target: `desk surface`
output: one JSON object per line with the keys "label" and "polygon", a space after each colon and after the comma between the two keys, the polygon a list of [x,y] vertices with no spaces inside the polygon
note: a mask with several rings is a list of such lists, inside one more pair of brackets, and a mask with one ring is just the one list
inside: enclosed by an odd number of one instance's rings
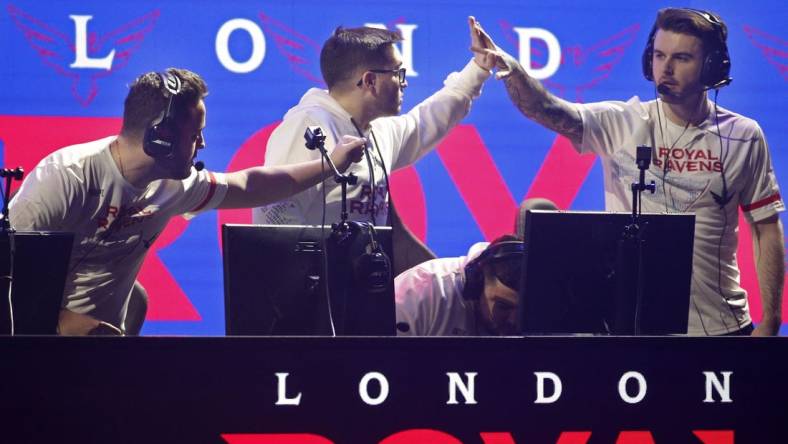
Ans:
{"label": "desk surface", "polygon": [[[542,337],[514,338],[368,338],[154,337],[118,338],[0,337],[0,413],[2,442],[47,442],[67,436],[67,442],[374,443],[424,442],[611,443],[649,431],[655,443],[705,442],[710,443],[788,442],[784,426],[788,415],[788,338]],[[290,441],[285,434],[310,434]]]}

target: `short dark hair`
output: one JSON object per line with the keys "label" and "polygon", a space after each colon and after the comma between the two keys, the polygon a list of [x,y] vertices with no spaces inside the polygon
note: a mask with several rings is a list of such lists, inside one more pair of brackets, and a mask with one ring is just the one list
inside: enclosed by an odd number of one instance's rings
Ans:
{"label": "short dark hair", "polygon": [[320,56],[320,65],[322,76],[330,90],[340,82],[348,80],[359,68],[366,69],[382,69],[384,64],[389,61],[389,55],[388,48],[395,43],[403,39],[398,32],[369,27],[349,28],[340,27],[336,28],[332,36],[327,39],[322,48]]}
{"label": "short dark hair", "polygon": [[[129,87],[129,91],[124,103],[122,133],[129,134],[141,134],[151,123],[155,119],[163,113],[169,99],[165,94],[160,75],[156,72],[148,72],[137,77]],[[201,76],[189,70],[174,68],[168,68],[165,73],[181,78],[181,90],[174,100],[173,105],[176,117],[185,115],[184,110],[194,106],[208,94],[207,86]]]}
{"label": "short dark hair", "polygon": [[[655,25],[657,29],[695,36],[702,41],[704,53],[708,54],[709,52],[719,49],[726,44],[727,36],[727,27],[720,17],[716,14],[712,12],[685,8],[666,8],[659,10]],[[719,23],[718,27],[712,21]]]}

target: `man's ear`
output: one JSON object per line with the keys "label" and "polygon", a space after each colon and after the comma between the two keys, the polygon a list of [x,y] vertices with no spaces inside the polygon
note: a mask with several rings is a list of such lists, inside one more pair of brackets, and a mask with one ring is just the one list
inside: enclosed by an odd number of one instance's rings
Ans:
{"label": "man's ear", "polygon": [[374,90],[375,86],[377,77],[373,72],[367,71],[362,75],[361,82],[363,84],[359,85],[363,88],[373,88]]}

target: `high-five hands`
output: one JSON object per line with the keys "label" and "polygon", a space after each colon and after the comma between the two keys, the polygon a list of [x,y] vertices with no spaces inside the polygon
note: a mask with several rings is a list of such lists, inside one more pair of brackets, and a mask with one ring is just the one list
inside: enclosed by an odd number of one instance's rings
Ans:
{"label": "high-five hands", "polygon": [[510,76],[513,72],[519,68],[519,63],[514,58],[504,51],[500,49],[472,15],[468,19],[471,35],[471,50],[474,54],[474,59],[479,66],[485,69],[490,70],[497,67],[496,78],[500,80]]}

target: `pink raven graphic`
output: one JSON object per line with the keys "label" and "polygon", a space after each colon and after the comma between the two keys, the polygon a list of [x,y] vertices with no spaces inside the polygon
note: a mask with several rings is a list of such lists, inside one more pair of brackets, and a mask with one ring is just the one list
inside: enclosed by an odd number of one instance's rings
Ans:
{"label": "pink raven graphic", "polygon": [[319,57],[321,45],[309,37],[293,29],[280,21],[260,12],[259,19],[265,33],[272,38],[278,50],[285,58],[293,71],[305,78],[322,87],[326,86],[321,76],[319,65]]}
{"label": "pink raven graphic", "polygon": [[749,25],[744,25],[743,30],[752,44],[761,51],[766,58],[768,62],[776,68],[783,79],[788,81],[788,41],[782,39],[755,28]]}
{"label": "pink raven graphic", "polygon": [[13,5],[9,4],[7,8],[9,15],[17,27],[23,34],[28,43],[42,59],[43,63],[53,69],[57,74],[71,79],[71,92],[83,107],[88,106],[98,94],[98,79],[105,78],[128,64],[131,57],[140,47],[145,37],[153,28],[160,15],[158,8],[101,36],[91,31],[87,37],[87,52],[89,56],[108,53],[114,48],[115,54],[110,70],[91,70],[87,72],[82,69],[68,67],[75,58],[75,39]]}
{"label": "pink raven graphic", "polygon": [[[629,46],[633,43],[640,28],[640,24],[635,23],[589,46],[575,45],[563,47],[560,64],[561,68],[554,78],[546,79],[541,82],[546,86],[551,89],[558,95],[568,100],[582,102],[585,91],[595,87],[609,77],[616,65],[620,62]],[[541,67],[546,63],[547,57],[546,45],[540,40],[535,40],[532,45],[531,54],[533,67]],[[503,19],[499,23],[507,40],[516,47],[515,56],[519,50],[519,41],[512,25]],[[561,80],[566,77],[573,79],[582,78],[582,80]],[[574,97],[566,97],[573,89]],[[567,70],[572,71],[567,75],[561,75]]]}

